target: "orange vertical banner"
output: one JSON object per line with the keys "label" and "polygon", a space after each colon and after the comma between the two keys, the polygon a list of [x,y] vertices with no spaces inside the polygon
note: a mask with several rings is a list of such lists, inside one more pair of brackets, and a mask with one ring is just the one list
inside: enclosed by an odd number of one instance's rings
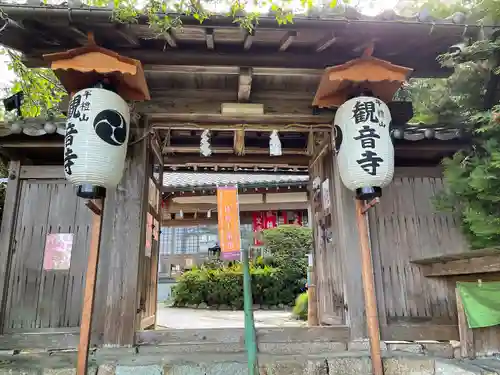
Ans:
{"label": "orange vertical banner", "polygon": [[224,260],[239,260],[240,258],[241,247],[240,226],[239,214],[238,191],[236,186],[232,186],[228,187],[221,187],[217,189],[218,230],[219,234],[219,240],[221,251],[221,258]]}

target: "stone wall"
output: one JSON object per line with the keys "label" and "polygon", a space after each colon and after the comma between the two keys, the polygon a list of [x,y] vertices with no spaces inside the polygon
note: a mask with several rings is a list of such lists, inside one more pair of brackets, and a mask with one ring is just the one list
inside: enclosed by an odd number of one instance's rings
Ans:
{"label": "stone wall", "polygon": [[[248,371],[244,352],[212,351],[192,351],[182,354],[180,350],[169,345],[128,348],[106,348],[94,350],[89,357],[89,375],[247,375]],[[304,343],[302,349],[283,344],[278,348],[271,348],[259,353],[260,375],[371,375],[371,363],[365,342],[357,342],[343,348],[326,345],[323,349]],[[500,360],[462,361],[453,358],[453,349],[449,344],[435,343],[420,344],[400,343],[392,343],[383,346],[383,351],[385,375],[489,375],[500,374]],[[0,352],[0,375],[75,375],[76,351],[62,351],[16,352]]]}
{"label": "stone wall", "polygon": [[[127,365],[104,364],[89,367],[88,375],[248,375],[248,370],[245,362],[220,362],[208,361],[206,362],[186,362],[135,366]],[[303,360],[297,359],[279,360],[260,366],[260,375],[371,375],[371,364],[368,355],[356,355],[358,356],[322,358]],[[396,356],[384,358],[384,375],[500,375],[500,368],[490,364],[484,365],[453,360],[437,359],[425,356]],[[4,364],[0,367],[0,375],[75,375],[77,371],[72,367],[41,368],[12,363],[8,365]]]}

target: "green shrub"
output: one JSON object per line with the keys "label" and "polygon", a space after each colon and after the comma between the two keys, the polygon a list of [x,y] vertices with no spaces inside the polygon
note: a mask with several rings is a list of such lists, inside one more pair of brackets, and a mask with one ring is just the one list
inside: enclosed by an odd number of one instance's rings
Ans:
{"label": "green shrub", "polygon": [[[271,306],[282,305],[293,306],[296,296],[303,292],[306,281],[307,262],[306,254],[312,251],[312,234],[310,229],[291,225],[280,226],[280,227],[264,231],[264,238],[267,249],[271,256],[257,257],[251,264],[250,269],[252,284],[253,304]],[[184,306],[204,304],[211,306],[225,305],[240,310],[243,306],[243,276],[241,263],[237,262],[222,266],[213,262],[208,262],[200,267],[186,272],[180,276],[172,294],[174,306]]]}
{"label": "green shrub", "polygon": [[305,320],[307,320],[308,316],[308,293],[304,292],[297,297],[292,311],[293,315],[296,319]]}
{"label": "green shrub", "polygon": [[[240,310],[243,306],[243,274],[241,264],[236,264],[232,266],[218,269],[210,269],[202,268],[189,271],[180,276],[172,291],[173,299],[173,305],[178,307],[203,304],[210,306],[225,305]],[[292,306],[296,295],[296,288],[290,285],[285,273],[277,268],[266,266],[258,269],[252,265],[250,270],[252,285],[253,303],[266,306],[285,305]]]}

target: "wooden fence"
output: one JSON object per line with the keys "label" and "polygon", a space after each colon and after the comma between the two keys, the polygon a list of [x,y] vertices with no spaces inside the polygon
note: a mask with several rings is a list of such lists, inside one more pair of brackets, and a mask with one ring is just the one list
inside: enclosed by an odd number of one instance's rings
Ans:
{"label": "wooden fence", "polygon": [[[439,168],[396,168],[396,175],[391,185],[384,190],[379,204],[369,212],[369,227],[382,338],[386,340],[458,339],[456,299],[452,280],[425,277],[422,269],[411,261],[423,258],[445,254],[461,253],[467,250],[467,245],[460,232],[453,216],[437,211],[432,200],[443,187]],[[352,338],[366,337],[357,227],[354,215],[354,195],[343,186],[334,164],[334,157],[330,154],[316,162],[312,169],[312,179],[318,178],[321,186],[312,192],[311,203],[314,217],[313,226],[316,244],[315,259],[319,321],[323,324],[346,324],[350,326]],[[323,210],[324,194],[330,193],[331,207],[327,210]]]}
{"label": "wooden fence", "polygon": [[[5,269],[8,281],[3,311],[3,332],[19,332],[40,331],[57,328],[77,328],[80,324],[81,308],[91,220],[91,215],[83,200],[77,198],[74,187],[63,179],[58,178],[48,179],[33,178],[24,167],[24,172],[16,185],[17,192],[15,202],[18,212],[17,216],[14,220],[10,234],[12,237],[10,249],[4,249],[8,256],[8,265]],[[73,233],[73,243],[69,268],[53,269],[44,269],[44,251],[48,233]]]}
{"label": "wooden fence", "polygon": [[379,313],[381,325],[404,324],[434,326],[429,332],[438,332],[443,335],[456,336],[457,312],[453,282],[449,280],[425,277],[421,268],[412,261],[433,256],[463,252],[467,250],[467,245],[458,228],[454,217],[436,210],[433,200],[443,187],[441,177],[432,170],[417,169],[410,175],[398,175],[391,185],[384,190],[384,195],[379,203],[370,213],[369,219]]}

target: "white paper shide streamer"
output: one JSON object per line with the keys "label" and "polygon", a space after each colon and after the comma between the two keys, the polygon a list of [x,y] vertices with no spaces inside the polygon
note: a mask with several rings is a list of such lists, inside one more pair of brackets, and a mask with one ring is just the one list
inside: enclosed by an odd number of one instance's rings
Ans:
{"label": "white paper shide streamer", "polygon": [[270,136],[269,147],[271,157],[272,156],[281,156],[282,154],[282,147],[281,142],[279,138],[278,132],[277,130],[273,130]]}
{"label": "white paper shide streamer", "polygon": [[390,135],[389,127],[391,122],[391,116],[388,106],[377,98],[361,96],[349,100],[339,107],[335,116],[334,124],[340,128],[342,135],[342,140],[337,157],[339,170],[342,181],[347,188],[354,191],[367,188],[382,188],[386,186],[392,181],[394,173],[394,149]]}
{"label": "white paper shide streamer", "polygon": [[212,153],[210,142],[210,131],[207,129],[202,132],[200,140],[200,154],[203,156],[207,157],[211,155]]}
{"label": "white paper shide streamer", "polygon": [[127,103],[116,93],[101,88],[89,88],[77,92],[72,98],[69,105],[66,127],[64,155],[64,167],[66,179],[76,185],[90,184],[107,188],[113,188],[118,185],[123,175],[129,132],[130,113]]}

